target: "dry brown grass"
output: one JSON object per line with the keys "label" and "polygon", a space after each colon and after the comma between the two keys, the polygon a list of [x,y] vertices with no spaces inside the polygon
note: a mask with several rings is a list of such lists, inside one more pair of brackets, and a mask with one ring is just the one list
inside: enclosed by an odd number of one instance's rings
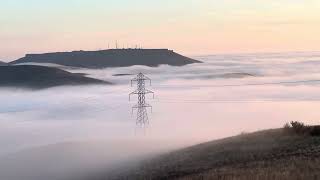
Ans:
{"label": "dry brown grass", "polygon": [[178,151],[164,155],[160,157],[146,161],[122,174],[112,177],[108,176],[104,179],[113,179],[164,180],[168,179],[195,180],[209,179],[234,180],[244,180],[257,179],[266,180],[272,179],[279,180],[320,179],[320,136],[300,135],[285,132],[283,129],[277,129],[248,134],[243,134],[233,137],[205,143]]}
{"label": "dry brown grass", "polygon": [[284,159],[272,161],[267,161],[253,162],[248,164],[229,166],[214,169],[207,172],[202,173],[195,175],[190,175],[178,179],[180,180],[204,180],[208,179],[213,180],[316,180],[320,179],[320,162],[319,158],[314,159],[292,158]]}

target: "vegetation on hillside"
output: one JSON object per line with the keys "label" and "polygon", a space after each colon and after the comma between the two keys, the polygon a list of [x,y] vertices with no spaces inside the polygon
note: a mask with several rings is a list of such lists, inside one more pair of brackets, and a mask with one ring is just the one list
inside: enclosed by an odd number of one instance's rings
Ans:
{"label": "vegetation on hillside", "polygon": [[289,123],[286,123],[284,126],[284,131],[290,134],[302,135],[309,136],[307,135],[314,136],[320,136],[320,126],[308,126],[301,122],[296,121],[292,121],[289,125]]}
{"label": "vegetation on hillside", "polygon": [[[260,179],[264,180],[271,179],[287,180],[304,179],[320,179],[320,137],[318,136],[319,128],[316,126],[307,126],[302,123],[296,122],[292,122],[281,129],[268,130],[254,133],[244,134],[233,137],[201,144],[178,151],[170,153],[154,159],[146,161],[122,174],[116,174],[114,171],[112,176],[101,176],[107,179],[162,179],[174,179],[189,180],[216,179],[231,180],[238,179],[242,180],[253,179]],[[101,177],[100,175],[95,177]]]}

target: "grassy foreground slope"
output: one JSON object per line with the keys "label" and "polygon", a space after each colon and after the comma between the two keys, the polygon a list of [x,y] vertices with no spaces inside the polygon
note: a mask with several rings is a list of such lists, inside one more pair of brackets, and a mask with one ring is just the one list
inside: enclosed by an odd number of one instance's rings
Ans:
{"label": "grassy foreground slope", "polygon": [[155,159],[145,162],[124,174],[112,177],[112,179],[179,179],[183,180],[196,179],[223,179],[227,180],[232,179],[289,179],[320,179],[320,136],[298,135],[288,133],[281,129],[269,130],[250,134],[246,134],[202,144],[164,155]]}

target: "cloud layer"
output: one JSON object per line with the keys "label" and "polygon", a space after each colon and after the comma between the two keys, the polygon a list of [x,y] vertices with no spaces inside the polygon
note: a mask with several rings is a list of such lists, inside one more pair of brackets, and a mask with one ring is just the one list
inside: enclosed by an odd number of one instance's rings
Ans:
{"label": "cloud layer", "polygon": [[[267,54],[223,55],[195,57],[206,62],[202,64],[196,64],[180,67],[161,66],[156,68],[137,66],[122,68],[109,68],[101,70],[73,69],[66,69],[78,73],[85,73],[89,76],[113,82],[115,86],[95,86],[61,87],[38,91],[30,91],[7,89],[0,89],[0,98],[4,103],[0,104],[0,156],[34,147],[64,142],[81,142],[102,141],[113,142],[123,140],[120,142],[133,142],[142,140],[146,142],[174,142],[167,150],[183,146],[237,134],[243,131],[255,131],[260,129],[277,128],[282,126],[285,122],[298,120],[310,124],[319,123],[320,115],[318,108],[320,104],[319,81],[308,82],[311,80],[320,80],[320,53],[295,53],[291,54]],[[148,87],[156,93],[156,99],[148,98],[148,102],[153,105],[153,113],[149,112],[150,124],[145,136],[137,135],[135,117],[131,115],[131,107],[137,102],[128,100],[128,94],[135,89],[129,83],[132,76],[112,76],[119,73],[134,74],[142,71],[153,80],[152,86]],[[230,73],[237,74],[243,73],[254,75],[228,78],[223,76]],[[307,81],[298,83],[284,84],[276,84],[280,82],[294,82],[297,81]],[[103,152],[108,152],[107,146]]]}

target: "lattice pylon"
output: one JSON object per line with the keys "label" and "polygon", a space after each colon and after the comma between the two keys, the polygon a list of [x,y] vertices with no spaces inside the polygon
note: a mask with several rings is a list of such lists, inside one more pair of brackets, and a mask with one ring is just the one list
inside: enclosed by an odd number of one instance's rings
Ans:
{"label": "lattice pylon", "polygon": [[135,78],[131,80],[131,87],[133,84],[133,82],[137,82],[137,89],[131,93],[129,95],[129,100],[130,100],[132,95],[137,95],[138,97],[138,104],[132,107],[132,112],[136,109],[137,109],[137,113],[136,122],[137,126],[142,127],[146,127],[149,123],[147,108],[151,108],[152,111],[152,106],[146,103],[145,96],[147,94],[153,94],[153,99],[154,97],[154,93],[151,91],[146,89],[145,86],[145,81],[150,81],[150,86],[151,84],[151,79],[141,73],[139,73]]}

